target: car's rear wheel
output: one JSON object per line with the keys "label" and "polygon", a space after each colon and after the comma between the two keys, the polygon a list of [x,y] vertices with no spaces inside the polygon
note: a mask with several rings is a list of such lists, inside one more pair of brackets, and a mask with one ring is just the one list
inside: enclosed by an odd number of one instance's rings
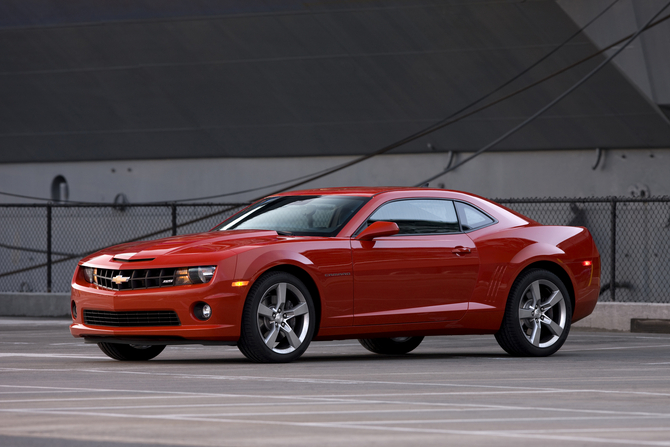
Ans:
{"label": "car's rear wheel", "polygon": [[152,359],[159,355],[165,348],[165,345],[133,345],[129,344],[103,343],[98,343],[98,347],[108,356],[113,359],[123,361],[144,361]]}
{"label": "car's rear wheel", "polygon": [[243,311],[240,340],[237,347],[249,359],[255,362],[271,363],[288,362],[295,360],[305,352],[313,337],[315,324],[315,313],[313,301],[308,289],[297,277],[285,272],[270,272],[260,277],[252,287],[247,298]]}
{"label": "car's rear wheel", "polygon": [[424,337],[422,336],[418,336],[414,337],[405,337],[383,338],[362,339],[358,339],[360,344],[369,351],[379,354],[390,355],[400,355],[409,353],[419,346]]}
{"label": "car's rear wheel", "polygon": [[569,295],[565,286],[559,277],[548,271],[541,269],[532,269],[519,276],[513,285],[509,296],[503,321],[500,329],[495,335],[496,339],[501,347],[510,354],[516,356],[548,356],[554,354],[564,343],[568,335],[571,324],[572,308]]}

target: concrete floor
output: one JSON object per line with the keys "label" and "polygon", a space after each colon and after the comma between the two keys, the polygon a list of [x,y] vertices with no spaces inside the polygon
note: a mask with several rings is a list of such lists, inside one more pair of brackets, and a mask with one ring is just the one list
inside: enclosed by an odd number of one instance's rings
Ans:
{"label": "concrete floor", "polygon": [[106,358],[95,345],[87,345],[69,336],[67,320],[0,318],[0,446],[72,446],[117,447],[133,445],[251,446],[400,446],[461,445],[484,446],[643,445],[670,446],[670,335],[573,331],[563,349],[550,358],[528,359],[508,357],[490,336],[429,337],[411,356],[385,357],[370,354],[354,341],[314,343],[302,359],[292,364],[260,365],[250,363],[233,347],[170,346],[157,359],[143,363],[122,363]]}

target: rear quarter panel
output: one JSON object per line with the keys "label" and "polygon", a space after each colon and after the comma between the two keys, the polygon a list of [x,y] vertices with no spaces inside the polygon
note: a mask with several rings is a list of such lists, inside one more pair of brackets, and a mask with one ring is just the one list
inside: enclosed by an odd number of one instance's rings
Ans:
{"label": "rear quarter panel", "polygon": [[[573,322],[585,317],[591,313],[597,302],[600,284],[600,265],[598,252],[587,229],[580,227],[554,226],[530,225],[500,230],[493,226],[470,233],[470,237],[477,246],[480,256],[480,276],[471,301],[467,318],[464,324],[471,324],[487,330],[497,330],[501,324],[510,290],[515,280],[523,271],[536,265],[540,267],[550,265],[562,269],[569,279],[568,290],[573,292]],[[591,265],[585,266],[583,261],[591,261]]]}

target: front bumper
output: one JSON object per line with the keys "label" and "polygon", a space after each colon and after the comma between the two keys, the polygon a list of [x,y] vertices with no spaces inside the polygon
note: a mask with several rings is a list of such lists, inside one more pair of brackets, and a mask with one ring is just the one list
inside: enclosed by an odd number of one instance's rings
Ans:
{"label": "front bumper", "polygon": [[[75,337],[83,337],[90,341],[152,340],[160,341],[164,344],[223,342],[235,343],[239,338],[241,318],[246,288],[235,290],[221,290],[220,283],[163,288],[126,291],[113,291],[99,288],[92,285],[73,282],[70,302],[76,304],[77,316],[70,327],[71,334]],[[92,325],[84,322],[84,310],[110,311],[115,312],[168,310],[176,313],[181,323],[177,326],[158,326],[124,327]],[[194,314],[194,306],[203,301],[212,307],[212,316],[206,321],[199,320]]]}

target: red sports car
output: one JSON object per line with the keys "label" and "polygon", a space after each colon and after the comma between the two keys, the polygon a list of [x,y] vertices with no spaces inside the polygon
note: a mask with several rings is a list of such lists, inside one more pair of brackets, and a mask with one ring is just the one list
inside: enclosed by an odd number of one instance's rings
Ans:
{"label": "red sports car", "polygon": [[426,335],[493,334],[504,351],[517,356],[546,356],[555,353],[566,340],[572,323],[592,313],[599,295],[600,256],[588,230],[582,227],[544,226],[481,197],[460,192],[419,188],[359,188],[314,189],[278,194],[257,201],[208,232],[115,246],[83,258],[75,271],[72,284],[72,334],[99,345],[103,352],[116,360],[148,360],[158,355],[168,344],[198,344],[237,345],[244,355],[255,362],[288,362],[303,354],[312,340],[358,339],[362,346],[377,354],[405,354],[415,349]]}

